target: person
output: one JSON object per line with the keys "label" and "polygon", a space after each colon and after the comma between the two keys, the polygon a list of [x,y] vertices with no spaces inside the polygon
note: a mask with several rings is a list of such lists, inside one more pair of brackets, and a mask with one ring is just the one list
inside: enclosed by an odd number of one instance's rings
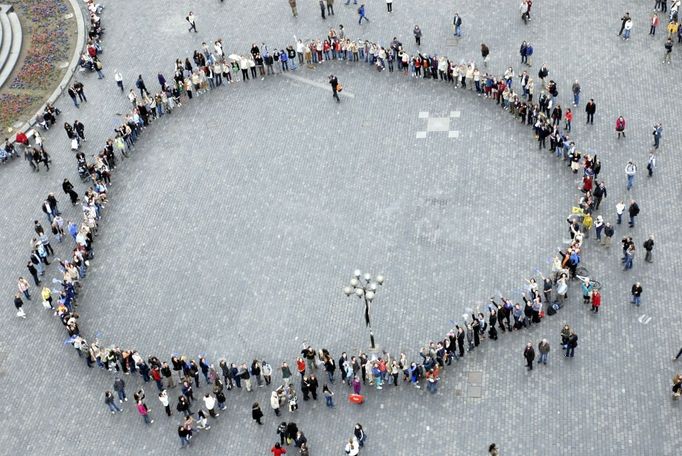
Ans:
{"label": "person", "polygon": [[663,131],[661,122],[654,125],[652,134],[654,138],[654,142],[653,147],[658,150],[660,144],[660,140],[662,136],[662,131]]}
{"label": "person", "polygon": [[490,51],[488,46],[482,42],[481,47],[481,55],[483,59],[484,66],[487,67],[488,64]]}
{"label": "person", "polygon": [[205,405],[209,413],[212,418],[217,418],[219,415],[219,413],[216,413],[215,406],[216,408],[216,400],[211,394],[207,393],[206,393],[203,399]]}
{"label": "person", "polygon": [[338,82],[338,79],[332,73],[329,77],[329,82],[331,86],[333,95],[333,98],[336,99],[337,103],[341,101],[338,95],[338,91],[340,86]]}
{"label": "person", "polygon": [[254,402],[252,406],[252,418],[257,424],[262,425],[261,418],[263,417],[263,413],[258,402]]}
{"label": "person", "polygon": [[632,287],[631,290],[631,294],[632,298],[631,303],[639,307],[641,303],[641,297],[643,290],[642,286],[641,286],[640,282],[636,282]]}
{"label": "person", "polygon": [[356,439],[354,438],[350,438],[348,442],[345,446],[345,451],[346,455],[351,456],[357,456],[359,453],[359,445]]}
{"label": "person", "polygon": [[661,23],[660,22],[658,15],[654,12],[651,17],[650,26],[650,30],[649,35],[654,36],[655,36],[657,26]]}
{"label": "person", "polygon": [[168,395],[166,390],[164,388],[159,394],[159,400],[162,404],[164,407],[166,413],[168,417],[172,416]]}
{"label": "person", "polygon": [[210,430],[212,426],[208,425],[208,421],[206,415],[203,410],[199,410],[197,413],[197,429],[202,430]]}
{"label": "person", "polygon": [[548,354],[550,350],[550,345],[547,339],[542,339],[540,343],[538,345],[538,350],[540,354],[540,356],[538,364],[542,364],[546,365],[547,364]]}
{"label": "person", "polygon": [[623,116],[619,116],[616,121],[615,128],[617,133],[617,137],[619,140],[621,136],[621,134],[624,139],[625,137],[625,120]]}
{"label": "person", "polygon": [[104,401],[105,403],[108,407],[110,411],[114,414],[117,412],[122,412],[123,410],[121,409],[116,405],[114,397],[112,392],[110,391],[106,391]]}
{"label": "person", "polygon": [[272,391],[270,399],[270,404],[276,416],[280,416],[280,404],[279,395],[277,391]]}
{"label": "person", "polygon": [[116,376],[114,380],[113,387],[114,391],[117,393],[120,404],[121,403],[128,400],[126,396],[125,389],[125,383],[120,377]]}
{"label": "person", "polygon": [[327,407],[332,408],[334,407],[333,398],[334,393],[332,392],[327,384],[324,384],[323,389],[323,395],[324,395]]}
{"label": "person", "polygon": [[287,423],[283,421],[284,422],[281,422],[276,431],[278,435],[280,438],[280,443],[281,445],[285,445],[287,441]]}
{"label": "person", "polygon": [[149,414],[149,410],[150,411],[146,405],[141,399],[137,403],[137,408],[138,412],[142,417],[145,424],[149,425],[154,423],[154,420],[150,418]]}
{"label": "person", "polygon": [[604,236],[602,240],[602,245],[607,248],[609,248],[611,244],[612,238],[615,233],[615,231],[613,227],[608,221],[605,225],[604,232]]}
{"label": "person", "polygon": [[359,447],[363,447],[366,439],[366,435],[362,426],[360,423],[356,423],[355,427],[354,428],[354,436],[359,446]]}
{"label": "person", "polygon": [[638,205],[635,200],[631,200],[631,203],[628,209],[630,221],[629,222],[629,227],[632,228],[635,226],[635,217],[639,214],[640,210],[639,206]]}
{"label": "person", "polygon": [[358,24],[361,24],[363,19],[365,19],[368,23],[369,21],[370,20],[366,17],[365,4],[361,4],[358,10],[359,19]]}
{"label": "person", "polygon": [[333,9],[334,0],[326,0],[327,6],[327,12],[329,16],[334,15],[334,7]]}
{"label": "person", "polygon": [[618,36],[620,36],[623,34],[627,21],[631,19],[630,18],[629,12],[626,12],[624,16],[621,17],[621,27],[619,31]]}
{"label": "person", "polygon": [[193,29],[195,33],[198,33],[196,26],[196,20],[194,15],[192,11],[190,11],[186,17],[186,21],[189,23],[190,27],[188,31],[191,32]]}
{"label": "person", "polygon": [[673,395],[673,399],[676,400],[682,395],[682,374],[677,373],[673,378],[673,384],[672,389]]}
{"label": "person", "polygon": [[420,46],[421,42],[422,32],[419,26],[417,25],[415,25],[413,32],[414,38],[415,36],[416,45],[419,46]]}
{"label": "person", "polygon": [[462,24],[462,20],[458,13],[455,13],[453,18],[454,36],[458,37],[462,37],[461,28]]}
{"label": "person", "polygon": [[326,19],[325,12],[326,14],[326,6],[324,0],[319,0],[319,6],[321,11],[321,15],[322,19]]}
{"label": "person", "polygon": [[596,104],[593,99],[590,99],[586,106],[585,110],[587,114],[587,119],[586,124],[593,124],[594,119],[594,115],[596,112]]}
{"label": "person", "polygon": [[633,23],[632,19],[628,17],[624,25],[623,38],[625,40],[629,40]]}
{"label": "person", "polygon": [[393,0],[386,0],[387,10],[390,14],[392,12],[392,8]]}
{"label": "person", "polygon": [[491,443],[488,450],[489,452],[489,456],[499,456],[499,452],[497,447],[495,443]]}
{"label": "person", "polygon": [[297,17],[298,13],[297,12],[297,4],[296,0],[288,0],[292,13],[293,17]]}
{"label": "person", "polygon": [[635,180],[635,176],[637,171],[637,167],[636,166],[633,162],[632,160],[629,160],[627,164],[626,163],[625,171],[627,182],[626,187],[628,191],[633,187]]}
{"label": "person", "polygon": [[123,77],[121,73],[116,69],[114,71],[114,79],[122,94],[124,92],[123,79]]}
{"label": "person", "polygon": [[643,246],[645,250],[645,261],[649,263],[653,263],[652,257],[652,253],[654,246],[654,236],[653,234],[649,236],[649,237],[643,244]]}
{"label": "person", "polygon": [[278,442],[271,448],[271,452],[272,452],[274,456],[281,456],[287,453],[286,449],[282,448],[281,444]]}
{"label": "person", "polygon": [[73,86],[69,86],[67,90],[68,95],[69,95],[73,102],[76,108],[79,108],[79,106],[77,98],[77,94]]}
{"label": "person", "polygon": [[672,361],[676,361],[681,355],[682,357],[682,347],[678,352],[676,356],[673,359],[672,357]]}
{"label": "person", "polygon": [[601,305],[601,293],[597,290],[593,290],[592,295],[592,306],[591,311],[595,313],[598,313],[600,305]]}
{"label": "person", "polygon": [[182,425],[181,424],[178,428],[178,434],[181,444],[181,448],[185,448],[185,447],[190,445],[190,439],[189,441],[190,434],[188,430]]}
{"label": "person", "polygon": [[525,358],[527,363],[526,366],[527,367],[529,371],[533,369],[533,361],[535,357],[535,353],[532,342],[528,342],[525,348],[523,353],[524,357]]}
{"label": "person", "polygon": [[671,58],[673,46],[673,42],[671,38],[668,38],[665,43],[664,46],[665,49],[663,63],[671,64]]}
{"label": "person", "polygon": [[581,87],[578,80],[575,80],[575,81],[572,86],[573,100],[574,98],[573,104],[576,108],[578,106],[580,98]]}
{"label": "person", "polygon": [[567,345],[567,349],[565,355],[567,357],[574,357],[574,352],[577,345],[578,338],[577,334],[573,331],[571,331],[570,336],[569,334]]}

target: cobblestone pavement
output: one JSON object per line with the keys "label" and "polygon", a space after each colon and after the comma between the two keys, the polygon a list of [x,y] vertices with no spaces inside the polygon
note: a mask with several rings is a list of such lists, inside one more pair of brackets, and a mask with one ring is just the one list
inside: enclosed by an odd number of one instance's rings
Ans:
{"label": "cobblestone pavement", "polygon": [[[577,195],[575,176],[548,154],[539,152],[529,130],[474,94],[439,83],[378,72],[365,65],[334,62],[297,70],[294,78],[273,77],[219,88],[156,122],[139,143],[134,157],[116,169],[109,204],[79,308],[84,333],[165,358],[175,352],[241,361],[263,356],[274,365],[293,358],[305,339],[338,355],[368,346],[360,306],[340,291],[354,268],[387,275],[373,307],[374,331],[381,348],[414,356],[420,345],[442,335],[469,309],[478,308],[499,292],[519,300],[524,278],[549,267],[547,259],[567,235],[564,219]],[[151,89],[160,70],[168,79],[174,58],[187,55],[203,41],[223,36],[228,54],[264,41],[272,48],[324,34],[329,26],[344,23],[347,35],[387,41],[396,35],[412,50],[411,30],[416,21],[424,32],[422,48],[465,60],[480,59],[480,42],[492,48],[491,69],[499,74],[509,64],[519,71],[518,44],[526,38],[535,44],[533,73],[546,62],[566,105],[573,79],[581,80],[583,99],[596,98],[598,110],[594,127],[584,126],[584,101],[576,110],[574,136],[580,147],[600,154],[609,193],[600,213],[613,222],[616,202],[627,198],[623,168],[630,157],[638,162],[640,174],[632,193],[643,209],[633,233],[638,248],[650,232],[656,235],[655,263],[645,265],[640,253],[631,272],[620,271],[618,239],[628,230],[619,226],[610,252],[588,240],[584,263],[603,284],[604,303],[597,317],[582,306],[575,288],[568,306],[533,329],[487,342],[445,373],[437,395],[403,386],[368,393],[368,403],[359,407],[345,403],[345,387],[335,385],[337,407],[331,412],[321,403],[304,403],[293,418],[308,437],[313,454],[340,454],[354,422],[362,422],[370,437],[364,454],[484,455],[488,444],[495,440],[504,455],[592,454],[677,455],[682,440],[675,426],[679,404],[670,402],[671,358],[679,348],[676,280],[680,273],[679,206],[681,163],[671,152],[681,139],[675,127],[679,112],[671,101],[678,62],[662,66],[663,36],[646,37],[647,4],[629,8],[636,21],[631,41],[616,38],[621,10],[597,11],[589,1],[537,3],[529,27],[519,20],[514,3],[493,10],[462,6],[464,37],[456,42],[448,35],[452,11],[433,1],[396,2],[389,16],[382,1],[368,2],[369,23],[358,27],[355,7],[336,2],[333,20],[322,21],[315,1],[299,5],[299,17],[292,19],[287,2],[202,2],[194,7],[200,34],[187,34],[184,21],[187,6],[152,0],[106,4],[105,81],[83,74],[89,102],[77,110],[63,99],[61,122],[79,119],[86,124],[86,153],[96,153],[129,105],[113,84],[114,68],[122,70],[128,89],[140,72]],[[176,417],[166,419],[149,385],[147,398],[156,422],[146,429],[129,403],[122,416],[110,417],[101,398],[112,376],[89,370],[64,343],[65,331],[33,302],[26,305],[28,320],[14,319],[11,302],[17,271],[24,275],[32,220],[40,217],[41,198],[49,191],[59,192],[62,177],[79,180],[63,129],[56,128],[44,135],[55,164],[49,174],[33,175],[24,162],[5,166],[1,239],[7,270],[2,285],[8,299],[4,331],[0,339],[0,374],[4,382],[2,454],[176,454]],[[207,435],[196,435],[191,452],[267,455],[278,423],[268,406],[269,390],[228,394],[228,407]],[[551,341],[550,364],[526,373],[521,352],[526,342],[544,337]],[[652,124],[661,121],[665,129],[655,177],[644,177]],[[568,321],[581,336],[575,358],[567,361],[558,350],[560,327]],[[329,72],[337,73],[349,96],[337,105],[324,88]],[[457,139],[437,130],[417,138],[430,121],[448,117]],[[646,289],[641,309],[628,304],[629,288],[638,279]],[[265,427],[252,425],[248,409],[258,399],[266,412]],[[613,124],[620,113],[628,119],[628,139],[616,141]],[[65,218],[78,216],[62,196]]]}

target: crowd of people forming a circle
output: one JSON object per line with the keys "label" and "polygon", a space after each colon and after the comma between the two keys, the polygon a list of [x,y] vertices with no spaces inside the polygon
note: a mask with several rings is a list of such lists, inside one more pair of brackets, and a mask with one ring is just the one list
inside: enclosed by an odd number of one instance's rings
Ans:
{"label": "crowd of people forming a circle", "polygon": [[[106,391],[104,401],[113,414],[123,411],[118,404],[128,401],[123,376],[138,375],[144,384],[154,384],[158,390],[158,399],[169,417],[176,411],[183,417],[177,431],[182,446],[188,446],[195,430],[209,430],[208,419],[217,419],[227,400],[226,392],[241,391],[251,393],[259,387],[270,387],[269,407],[278,418],[284,408],[292,415],[299,409],[299,391],[304,401],[317,400],[319,390],[329,408],[335,407],[333,388],[341,387],[357,401],[362,401],[363,390],[406,385],[436,393],[446,367],[475,351],[485,340],[496,341],[500,333],[512,333],[541,323],[546,313],[551,315],[563,306],[571,280],[575,278],[588,232],[592,227],[592,217],[606,191],[595,196],[601,164],[597,157],[580,152],[570,137],[572,116],[559,105],[557,84],[549,76],[549,69],[543,64],[537,74],[538,88],[528,70],[516,75],[511,66],[500,76],[487,71],[486,48],[482,47],[483,67],[474,62],[456,64],[446,57],[417,51],[411,56],[396,37],[387,46],[365,40],[351,40],[340,25],[339,30],[331,29],[324,39],[304,41],[299,39],[277,48],[254,44],[248,53],[226,56],[221,38],[204,44],[189,58],[175,60],[170,80],[158,72],[159,88],[150,92],[141,74],[127,94],[132,108],[92,161],[82,152],[77,152],[77,169],[87,188],[80,194],[67,178],[61,187],[74,207],[80,207],[80,219],[63,219],[55,193],[49,193],[41,207],[49,226],[47,231],[39,220],[34,221],[30,258],[26,266],[44,306],[64,324],[71,345],[89,367],[115,373],[113,391]],[[166,360],[153,355],[144,356],[132,347],[124,348],[84,337],[78,325],[78,296],[94,254],[94,245],[105,209],[109,203],[108,192],[117,163],[132,153],[140,135],[159,118],[189,102],[226,84],[265,78],[280,72],[293,71],[302,65],[321,65],[330,61],[363,62],[381,71],[402,71],[405,75],[447,83],[495,103],[531,129],[541,149],[546,147],[545,138],[550,137],[550,151],[584,178],[579,201],[580,217],[570,220],[570,245],[555,255],[549,275],[529,278],[520,304],[506,297],[491,298],[484,311],[474,310],[448,333],[419,350],[419,358],[410,360],[405,353],[337,353],[338,359],[326,348],[315,349],[306,343],[292,365],[283,360],[275,368],[263,359],[242,362],[175,355]],[[282,422],[277,431],[281,439],[273,449],[293,443],[306,455],[309,443],[294,423]],[[14,300],[18,316],[25,318],[24,300],[32,300],[32,285],[20,276]],[[566,324],[561,332],[561,343],[567,357],[574,356],[578,335]],[[153,423],[144,390],[140,388],[133,397],[137,411],[147,425]],[[602,295],[581,278],[584,303],[592,303],[592,312],[598,312]],[[346,446],[347,454],[356,454],[366,437],[360,424]],[[74,244],[66,259],[56,258],[50,234],[59,245],[70,238]],[[47,266],[55,262],[61,278],[52,280],[55,290],[43,283]],[[544,338],[538,346],[541,364],[546,364],[550,343]],[[263,413],[259,401],[254,401],[251,412],[255,423],[262,424]],[[520,54],[525,65],[533,51],[530,43],[522,43]],[[531,342],[523,352],[530,370],[535,356]],[[573,107],[580,105],[580,86],[577,82],[572,86]],[[592,99],[586,109],[589,124],[593,121],[596,105]],[[114,79],[121,92],[125,93],[123,79],[117,71]],[[178,394],[174,400],[168,392],[177,388]],[[281,382],[273,380],[277,369]],[[532,102],[539,89],[538,103]],[[76,131],[78,141],[86,139]]]}

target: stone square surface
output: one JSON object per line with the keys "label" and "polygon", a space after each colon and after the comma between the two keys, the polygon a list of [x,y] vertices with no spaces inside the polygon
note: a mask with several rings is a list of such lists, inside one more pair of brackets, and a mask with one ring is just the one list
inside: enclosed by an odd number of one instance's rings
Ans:
{"label": "stone square surface", "polygon": [[[4,261],[5,320],[0,338],[0,376],[3,380],[1,454],[70,455],[269,454],[280,420],[298,422],[315,455],[341,454],[356,421],[362,423],[370,439],[362,454],[485,455],[490,442],[496,442],[503,455],[676,455],[680,452],[679,402],[670,401],[671,380],[679,367],[670,361],[680,347],[679,275],[682,269],[679,198],[682,192],[677,71],[682,58],[676,46],[672,65],[662,65],[664,33],[645,35],[653,2],[626,5],[636,24],[630,41],[616,37],[625,5],[601,8],[588,0],[535,2],[528,27],[521,22],[516,1],[493,8],[471,3],[456,6],[464,21],[462,38],[451,38],[452,5],[428,1],[394,2],[394,13],[387,13],[383,2],[367,3],[369,23],[357,24],[356,6],[335,2],[335,15],[322,20],[317,2],[299,2],[299,17],[293,18],[287,2],[216,2],[104,1],[104,80],[80,72],[89,101],[77,110],[65,96],[56,103],[64,111],[55,127],[42,135],[54,161],[49,172],[33,173],[22,159],[3,166],[0,243]],[[636,197],[642,210],[636,228],[618,225],[611,249],[600,248],[591,233],[582,262],[603,285],[603,305],[596,316],[582,302],[578,285],[572,284],[566,306],[537,326],[483,343],[444,371],[436,395],[404,384],[379,391],[365,385],[363,406],[348,403],[346,386],[334,383],[336,408],[327,410],[322,400],[302,402],[298,412],[277,418],[269,407],[270,388],[228,392],[227,408],[207,432],[196,432],[191,449],[180,451],[176,432],[180,416],[165,417],[153,384],[144,385],[155,423],[146,428],[129,401],[116,417],[105,408],[102,393],[112,385],[113,374],[87,367],[68,344],[63,326],[34,299],[26,304],[27,320],[16,319],[12,300],[18,275],[25,275],[33,220],[47,221],[39,208],[47,192],[56,192],[65,221],[82,217],[60,190],[66,176],[83,192],[61,123],[80,119],[86,127],[85,155],[97,154],[131,105],[113,82],[114,69],[122,72],[127,93],[140,73],[151,91],[158,90],[157,73],[171,79],[174,61],[221,37],[227,53],[247,53],[253,43],[265,43],[272,49],[326,35],[330,27],[345,24],[346,36],[388,42],[396,35],[411,55],[417,51],[412,34],[416,19],[424,32],[420,52],[446,55],[456,62],[480,61],[480,43],[491,47],[488,70],[500,75],[510,66],[520,73],[518,48],[523,39],[534,43],[532,77],[544,62],[558,86],[561,106],[571,107],[571,83],[579,78],[583,90],[571,133],[581,150],[599,154],[608,195],[598,213],[615,223],[615,203]],[[240,362],[266,358],[275,368],[285,359],[291,366],[305,341],[338,355],[368,349],[361,302],[342,293],[355,268],[387,276],[372,305],[372,326],[379,346],[417,361],[420,346],[442,337],[470,311],[485,312],[490,297],[502,294],[520,302],[527,278],[549,270],[551,258],[568,234],[565,220],[579,196],[577,177],[547,151],[539,151],[530,129],[471,91],[358,64],[327,62],[293,71],[294,78],[275,76],[231,84],[201,95],[148,127],[132,155],[115,169],[94,258],[79,299],[80,325],[85,336],[167,359],[174,353]],[[549,364],[526,371],[522,354],[525,344],[544,338],[550,340]],[[664,134],[654,178],[645,177],[653,123],[663,122]],[[619,239],[632,234],[638,248],[633,271],[621,271]],[[581,336],[575,358],[562,357],[559,333],[566,322]],[[627,193],[623,169],[630,157],[640,166],[635,187]],[[347,94],[338,104],[332,100],[327,77],[336,73]],[[649,234],[656,234],[654,264],[644,263],[641,244]],[[594,126],[584,125],[584,103],[591,97],[599,104]],[[632,282],[641,281],[645,290],[640,309],[628,303]],[[616,140],[613,123],[621,113],[628,121],[627,139]],[[265,413],[264,427],[252,423],[249,408],[257,400]],[[197,17],[199,34],[188,33],[184,19],[190,6]],[[125,376],[129,396],[142,384],[137,376]],[[54,248],[62,258],[73,247],[67,239]],[[444,124],[441,114],[450,126],[427,135],[425,127]],[[58,277],[53,265],[44,278]]]}

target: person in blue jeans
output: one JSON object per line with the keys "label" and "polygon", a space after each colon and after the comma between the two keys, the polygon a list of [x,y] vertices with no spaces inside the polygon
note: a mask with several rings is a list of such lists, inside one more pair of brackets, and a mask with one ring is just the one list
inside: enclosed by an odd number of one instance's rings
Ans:
{"label": "person in blue jeans", "polygon": [[104,401],[105,403],[108,407],[110,411],[114,414],[117,412],[122,412],[122,409],[121,409],[116,405],[114,397],[112,392],[110,391],[106,391],[105,393],[105,397]]}
{"label": "person in blue jeans", "polygon": [[326,383],[323,387],[323,394],[325,398],[326,404],[327,407],[332,408],[334,407],[333,398],[334,393],[331,391],[327,384]]}
{"label": "person in blue jeans", "polygon": [[538,345],[538,350],[540,354],[540,358],[539,359],[538,364],[542,364],[546,365],[547,364],[548,354],[550,350],[550,345],[547,339],[542,339],[542,340]]}
{"label": "person in blue jeans", "polygon": [[632,303],[639,307],[641,303],[641,295],[643,291],[643,289],[640,283],[638,282],[637,282],[632,286],[631,291],[632,299]]}
{"label": "person in blue jeans", "polygon": [[365,19],[368,23],[369,21],[369,20],[366,16],[365,7],[364,3],[363,5],[362,3],[358,9],[359,19],[358,24],[361,24],[363,19]]}
{"label": "person in blue jeans", "polygon": [[125,389],[125,383],[121,378],[117,376],[114,381],[113,386],[114,391],[117,393],[119,400],[120,403],[124,403],[123,402],[128,400],[126,396]]}
{"label": "person in blue jeans", "polygon": [[565,355],[567,357],[574,357],[574,353],[575,349],[577,346],[578,337],[575,332],[572,331],[569,336],[568,338],[568,342],[567,349]]}

